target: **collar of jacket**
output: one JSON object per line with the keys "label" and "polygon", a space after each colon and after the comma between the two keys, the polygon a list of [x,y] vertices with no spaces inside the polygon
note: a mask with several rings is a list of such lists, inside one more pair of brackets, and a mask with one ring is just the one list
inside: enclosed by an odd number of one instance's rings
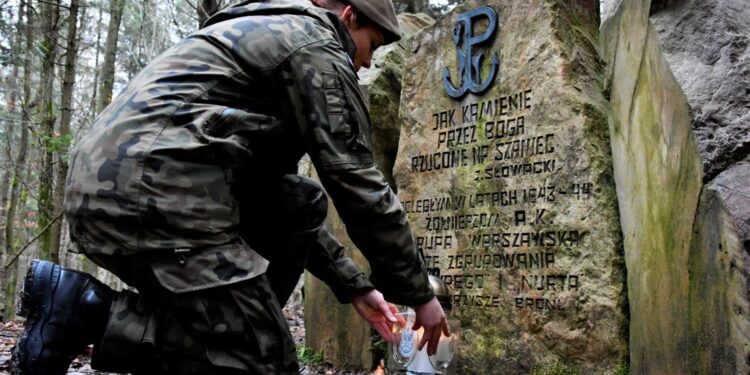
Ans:
{"label": "collar of jacket", "polygon": [[248,16],[280,15],[287,14],[294,14],[312,17],[318,20],[326,27],[332,31],[343,48],[349,56],[351,65],[356,53],[356,46],[346,26],[336,14],[314,5],[308,0],[276,0],[259,2],[258,0],[246,0],[223,10],[209,18],[201,27],[205,27],[231,19]]}

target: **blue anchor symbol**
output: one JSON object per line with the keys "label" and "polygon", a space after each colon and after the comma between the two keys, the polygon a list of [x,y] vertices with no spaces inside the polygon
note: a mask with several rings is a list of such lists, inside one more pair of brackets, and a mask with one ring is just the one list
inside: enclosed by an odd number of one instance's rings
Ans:
{"label": "blue anchor symbol", "polygon": [[[488,5],[457,15],[453,33],[453,40],[457,48],[459,85],[457,89],[451,81],[449,69],[445,68],[443,74],[443,81],[444,87],[449,96],[455,99],[459,99],[468,93],[481,94],[489,88],[494,81],[499,69],[499,59],[496,53],[493,53],[488,77],[481,82],[480,70],[484,57],[484,53],[478,53],[475,57],[473,53],[474,47],[488,41],[495,35],[498,25],[498,17],[496,11]],[[475,21],[480,18],[486,18],[490,21],[486,31],[480,35],[475,36],[473,29]]]}

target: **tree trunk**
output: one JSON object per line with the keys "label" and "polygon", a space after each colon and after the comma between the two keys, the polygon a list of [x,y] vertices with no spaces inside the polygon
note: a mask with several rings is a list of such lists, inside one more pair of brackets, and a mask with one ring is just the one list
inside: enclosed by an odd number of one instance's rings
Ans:
{"label": "tree trunk", "polygon": [[[10,186],[15,164],[13,160],[13,146],[16,136],[16,131],[18,120],[16,117],[18,96],[19,96],[17,79],[21,62],[20,58],[22,38],[24,7],[22,2],[19,6],[16,23],[16,33],[11,46],[12,56],[11,63],[13,67],[10,75],[7,79],[7,103],[6,110],[9,118],[5,121],[6,146],[4,154],[5,160],[5,166],[0,183],[0,218],[3,222],[3,227],[7,226],[6,218],[6,214],[10,198]],[[2,259],[2,251],[5,247],[5,231],[0,232],[0,264],[3,264]],[[0,280],[2,275],[0,269]]]}
{"label": "tree trunk", "polygon": [[[76,76],[76,65],[78,50],[78,41],[77,28],[79,5],[79,0],[71,0],[69,11],[66,52],[64,68],[61,101],[61,116],[59,132],[60,142],[60,146],[57,152],[57,163],[58,167],[56,173],[54,203],[56,217],[63,211],[64,190],[66,177],[68,169],[67,157],[71,140],[70,129],[72,114],[72,104],[73,88]],[[51,233],[51,242],[50,247],[53,249],[60,249],[61,239],[61,232],[63,220],[61,219],[55,222],[50,229]]]}
{"label": "tree trunk", "polygon": [[[89,105],[85,122],[90,126],[95,120],[97,114],[98,90],[100,83],[100,70],[95,68],[91,88],[93,91]],[[94,66],[97,67],[100,65],[100,59],[102,32],[101,33],[104,6],[100,3],[98,6],[98,17],[96,23],[96,42],[94,46],[95,50]],[[96,274],[97,270],[97,266],[92,262],[89,261],[86,257],[80,256],[79,259],[80,264],[80,269],[85,272],[91,274]]]}
{"label": "tree trunk", "polygon": [[[6,219],[6,212],[9,201],[10,183],[11,183],[10,178],[12,174],[13,165],[12,156],[12,143],[15,133],[15,120],[6,121],[6,129],[7,143],[4,151],[5,163],[4,169],[0,183],[0,222],[3,228],[7,225]],[[5,235],[4,231],[0,235],[0,249],[4,248],[5,240]],[[8,104],[9,108],[16,103],[11,102],[13,95],[8,95],[10,96]],[[0,251],[0,264],[2,264],[2,254]],[[0,279],[2,278],[2,274],[0,272]]]}
{"label": "tree trunk", "polygon": [[206,21],[214,14],[220,10],[222,4],[222,0],[200,0],[197,7],[198,23],[198,27],[201,28]]}
{"label": "tree trunk", "polygon": [[[40,121],[40,127],[39,134],[41,138],[42,150],[40,150],[41,162],[39,173],[39,185],[38,208],[39,212],[38,229],[42,230],[48,226],[55,216],[52,203],[53,189],[54,152],[56,147],[54,128],[56,117],[53,94],[55,74],[55,65],[57,57],[57,45],[59,30],[59,0],[39,0],[39,4],[42,10],[43,29],[41,73],[37,102],[39,103],[38,114]],[[51,232],[47,229],[39,238],[40,257],[57,262],[58,250],[51,247]]]}
{"label": "tree trunk", "polygon": [[[20,285],[18,279],[19,269],[26,269],[30,259],[36,258],[40,256],[34,254],[33,248],[25,249],[25,254],[21,254],[11,263],[6,267],[7,275],[7,282],[5,291],[8,302],[7,311],[9,317],[14,317],[16,313],[17,299],[19,295],[16,291]],[[17,233],[18,237],[16,249],[17,252],[29,243],[30,238],[36,234],[34,228],[30,231],[28,228],[33,226],[29,224],[34,217],[27,216],[34,211],[26,211],[21,213],[18,219],[20,232]],[[20,189],[20,194],[18,200],[18,207],[27,207],[27,201],[29,197],[28,184],[23,184]],[[33,177],[32,167],[24,172],[18,172],[23,175],[22,179],[26,181],[31,181]]]}
{"label": "tree trunk", "polygon": [[[3,220],[3,228],[12,227],[12,222],[8,222],[7,211],[10,200],[10,193],[11,177],[14,171],[14,167],[12,145],[15,136],[17,121],[16,115],[17,109],[18,92],[17,79],[21,62],[19,58],[21,49],[23,25],[23,20],[25,4],[21,3],[19,6],[16,25],[16,33],[13,44],[11,47],[13,52],[13,67],[11,75],[8,80],[8,89],[7,110],[9,119],[6,123],[7,145],[5,152],[6,162],[7,169],[3,172],[1,192],[2,200],[0,210],[0,220]],[[4,265],[5,261],[4,252],[6,248],[6,229],[0,233],[0,266]],[[7,318],[11,318],[11,311],[7,308],[14,305],[8,303],[3,299],[0,303],[1,307],[0,316]],[[0,268],[0,290],[5,291],[7,285],[10,281],[5,272],[4,268]]]}
{"label": "tree trunk", "polygon": [[106,42],[104,53],[104,60],[102,65],[100,78],[101,82],[99,90],[96,111],[98,114],[111,102],[114,82],[115,64],[119,31],[125,0],[110,0],[110,20]]}
{"label": "tree trunk", "polygon": [[[7,106],[10,118],[6,123],[5,127],[6,137],[6,146],[4,151],[5,166],[0,183],[0,222],[2,222],[2,227],[4,228],[10,225],[7,221],[6,213],[10,199],[9,195],[11,182],[10,178],[12,174],[14,164],[12,159],[13,157],[12,145],[16,130],[15,129],[16,125],[15,120],[13,115],[15,111],[15,98],[16,94],[13,90],[8,93],[8,104]],[[5,231],[0,232],[0,249],[5,249]],[[0,290],[2,290],[3,275],[0,269]],[[0,266],[4,263],[2,250],[0,250]],[[17,68],[14,67],[14,72],[17,76]]]}
{"label": "tree trunk", "polygon": [[[17,208],[21,189],[21,180],[25,177],[21,174],[26,168],[28,149],[29,129],[31,122],[30,104],[31,100],[31,74],[30,70],[32,64],[30,51],[33,51],[34,37],[33,31],[34,25],[34,15],[33,8],[24,0],[18,13],[22,13],[25,6],[26,14],[25,36],[26,40],[24,50],[28,52],[23,54],[23,95],[21,105],[21,134],[19,142],[19,147],[12,176],[8,206],[6,213],[5,242],[4,253],[8,256],[14,255],[15,241],[14,232]],[[15,284],[14,279],[17,267],[11,266],[10,259],[5,259],[3,270],[10,274],[3,278],[6,282],[4,290],[5,294],[5,305],[4,318],[10,318],[15,315]]]}
{"label": "tree trunk", "polygon": [[[97,108],[98,90],[100,73],[100,69],[95,69],[92,88],[93,92],[91,99],[90,106],[88,122],[92,124],[95,118],[98,113]],[[100,6],[97,24],[97,34],[95,48],[95,59],[94,66],[98,68],[100,60],[101,40],[101,26],[102,20],[103,8],[104,7]]]}

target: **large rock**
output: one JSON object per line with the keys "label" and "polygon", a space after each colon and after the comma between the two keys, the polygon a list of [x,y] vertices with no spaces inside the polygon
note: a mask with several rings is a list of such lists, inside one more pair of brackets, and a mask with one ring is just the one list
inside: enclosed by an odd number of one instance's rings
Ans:
{"label": "large rock", "polygon": [[690,261],[689,318],[687,368],[698,373],[727,374],[750,373],[750,301],[748,297],[750,234],[748,230],[750,211],[747,158],[750,151],[750,49],[750,2],[742,0],[717,1],[672,0],[652,2],[650,16],[669,66],[685,95],[692,114],[692,125],[704,169],[703,181],[708,182],[703,188],[697,212]]}
{"label": "large rock", "polygon": [[393,177],[393,167],[397,153],[400,133],[399,110],[401,91],[401,80],[404,62],[411,50],[412,40],[411,35],[435,22],[432,18],[424,14],[402,14],[398,16],[400,28],[406,39],[380,48],[374,53],[372,67],[359,70],[360,88],[369,106],[370,115],[373,120],[373,132],[372,136],[375,162],[393,188],[395,188]]}
{"label": "large rock", "polygon": [[631,321],[630,340],[632,371],[643,374],[688,373],[732,374],[749,372],[750,304],[748,300],[748,223],[750,219],[750,204],[747,200],[747,165],[738,162],[748,157],[748,127],[747,92],[749,77],[747,40],[750,27],[750,4],[745,1],[718,1],[666,0],[649,2],[626,0],[606,2],[604,9],[616,9],[602,27],[603,43],[608,64],[612,103],[610,122],[615,171],[628,270],[628,289]]}
{"label": "large rock", "polygon": [[750,236],[750,206],[747,201],[750,196],[750,165],[745,161],[720,174],[714,181],[704,187],[697,215],[689,268],[690,277],[689,308],[689,349],[687,353],[688,369],[694,373],[709,374],[750,374],[750,347],[750,303],[748,292],[750,269],[749,240]]}
{"label": "large rock", "polygon": [[750,0],[693,0],[663,1],[651,5],[654,12],[651,17],[665,56],[670,67],[686,96],[693,115],[693,129],[698,142],[706,176],[704,181],[709,181],[729,166],[742,160],[750,153],[750,84]]}
{"label": "large rock", "polygon": [[611,19],[602,27],[611,78],[611,101],[610,132],[628,274],[628,293],[630,309],[630,355],[632,372],[639,374],[675,374],[688,372],[687,362],[689,277],[688,271],[693,224],[701,187],[702,171],[696,144],[691,131],[688,105],[662,54],[654,31],[648,22],[649,2],[626,0]]}
{"label": "large rock", "polygon": [[[623,256],[606,123],[606,102],[602,94],[603,68],[597,55],[598,1],[473,1],[467,1],[422,34],[405,69],[401,111],[403,121],[399,151],[394,171],[401,198],[428,266],[453,289],[454,314],[461,318],[463,326],[459,373],[527,374],[536,369],[545,374],[566,368],[587,374],[620,372],[627,353]],[[453,28],[462,13],[489,5],[498,13],[499,26],[494,38],[469,50],[475,56],[484,53],[475,81],[488,79],[492,55],[496,53],[500,64],[497,77],[487,91],[452,100],[443,87],[444,69],[448,68],[452,86],[459,83],[455,35],[462,35],[470,26]],[[486,18],[475,24],[474,35],[482,35],[489,28]]]}
{"label": "large rock", "polygon": [[692,126],[704,168],[704,185],[697,213],[690,262],[690,314],[688,368],[701,373],[732,374],[750,372],[750,304],[747,287],[750,268],[748,261],[750,210],[747,157],[750,152],[750,98],[750,2],[739,0],[715,1],[672,0],[651,2],[651,18],[667,62],[686,96],[692,115]]}
{"label": "large rock", "polygon": [[[410,44],[409,37],[434,21],[426,15],[400,14],[399,19],[400,27],[405,39],[398,43],[391,44],[376,51],[371,68],[360,70],[360,87],[368,104],[373,126],[373,141],[375,161],[388,180],[393,182],[392,169],[397,149],[400,125],[397,120],[401,89],[401,81],[403,61]],[[339,367],[356,368],[371,368],[373,364],[373,338],[370,326],[359,317],[350,305],[341,305],[325,285],[308,273],[305,277],[305,301],[306,345],[317,351],[322,351],[325,358]],[[369,270],[367,262],[348,237],[345,226],[337,214],[331,201],[327,223],[332,231],[347,249],[347,255],[354,259],[365,271]]]}
{"label": "large rock", "polygon": [[614,16],[624,0],[600,0],[600,7],[601,19],[602,23]]}

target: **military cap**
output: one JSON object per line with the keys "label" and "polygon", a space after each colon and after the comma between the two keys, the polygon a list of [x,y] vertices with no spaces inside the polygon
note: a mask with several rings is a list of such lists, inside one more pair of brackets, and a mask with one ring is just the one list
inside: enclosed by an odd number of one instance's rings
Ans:
{"label": "military cap", "polygon": [[397,41],[401,39],[401,35],[395,9],[391,0],[347,0],[355,9],[368,18],[381,28],[384,34],[385,40],[384,44],[388,44]]}

